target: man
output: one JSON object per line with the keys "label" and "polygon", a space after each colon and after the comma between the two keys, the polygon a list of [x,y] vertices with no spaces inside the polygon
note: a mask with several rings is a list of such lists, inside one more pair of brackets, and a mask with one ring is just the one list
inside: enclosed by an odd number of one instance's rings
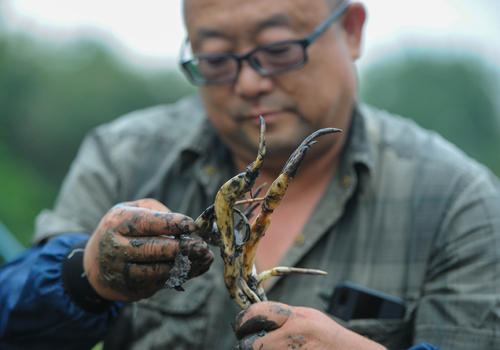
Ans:
{"label": "man", "polygon": [[[184,70],[200,88],[201,101],[194,99],[135,113],[96,130],[87,138],[65,182],[54,210],[40,215],[34,242],[44,242],[2,270],[0,283],[9,283],[9,292],[3,291],[1,335],[4,347],[85,348],[103,338],[108,329],[106,348],[231,349],[239,338],[239,349],[403,349],[425,341],[447,349],[494,349],[497,345],[499,304],[500,190],[499,182],[489,172],[438,137],[410,123],[358,103],[354,60],[359,56],[365,11],[361,4],[328,0],[234,0],[186,0],[184,14],[189,35],[182,58]],[[273,213],[271,225],[259,247],[255,264],[260,271],[279,265],[317,268],[329,272],[327,276],[288,276],[274,280],[265,286],[269,302],[256,303],[242,313],[224,288],[221,259],[203,241],[185,236],[194,230],[194,218],[213,202],[217,190],[227,179],[243,171],[256,158],[260,114],[266,119],[267,155],[256,185],[273,182],[293,151],[308,134],[325,127],[341,128],[344,133],[324,136],[312,147],[278,209]],[[337,283],[348,280],[403,299],[407,310],[401,319],[354,319],[346,322],[328,315],[328,302]],[[189,280],[182,285],[184,292],[163,288],[166,281],[180,289],[170,273],[180,255],[189,259]],[[29,321],[38,311],[36,323]],[[126,305],[114,301],[135,302]]]}

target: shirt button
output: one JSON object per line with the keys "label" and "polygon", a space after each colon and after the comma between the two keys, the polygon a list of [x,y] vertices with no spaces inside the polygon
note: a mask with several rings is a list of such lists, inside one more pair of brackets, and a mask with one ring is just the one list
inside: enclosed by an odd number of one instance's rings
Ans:
{"label": "shirt button", "polygon": [[305,238],[305,236],[301,233],[295,238],[294,245],[300,245],[304,242]]}
{"label": "shirt button", "polygon": [[215,168],[212,166],[208,166],[205,168],[205,172],[209,175],[213,175],[215,172]]}
{"label": "shirt button", "polygon": [[342,186],[342,187],[346,188],[351,182],[351,177],[348,175],[344,175],[341,182]]}

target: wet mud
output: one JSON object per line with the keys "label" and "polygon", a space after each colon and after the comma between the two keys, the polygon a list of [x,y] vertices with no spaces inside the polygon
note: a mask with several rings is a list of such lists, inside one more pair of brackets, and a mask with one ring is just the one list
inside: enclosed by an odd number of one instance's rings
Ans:
{"label": "wet mud", "polygon": [[[277,324],[274,321],[268,320],[267,316],[258,315],[247,320],[244,324],[237,326],[236,327],[237,323],[235,324],[236,328],[235,333],[237,339],[240,340],[246,336],[258,333],[264,332],[268,332],[278,328]],[[241,319],[235,321],[241,323]]]}
{"label": "wet mud", "polygon": [[[190,272],[196,276],[208,270],[213,259],[205,244],[201,242],[191,245],[187,245],[191,239],[183,236],[179,237],[179,247],[176,251],[175,260],[146,262],[142,261],[144,257],[140,249],[135,252],[130,247],[120,244],[113,229],[109,229],[100,240],[99,245],[100,255],[99,259],[100,271],[99,283],[121,293],[131,300],[138,300],[151,296],[164,287],[183,291],[182,286],[190,276]],[[128,239],[133,248],[140,248],[147,244],[151,244],[151,239],[143,238]],[[188,254],[192,254],[195,260],[194,271],[191,271],[193,263],[189,260]]]}
{"label": "wet mud", "polygon": [[279,304],[275,303],[271,303],[270,306],[270,311],[274,313],[275,314],[282,315],[286,315],[292,318],[295,318],[295,315],[291,309],[285,308],[283,307]]}
{"label": "wet mud", "polygon": [[[248,336],[239,341],[236,347],[235,346],[235,350],[254,350],[253,346],[256,341],[267,334],[268,333],[264,331],[259,333]],[[259,349],[263,349],[263,344],[261,344],[259,348]]]}
{"label": "wet mud", "polygon": [[299,336],[295,337],[289,334],[287,337],[291,341],[287,346],[288,348],[293,349],[299,349],[304,345],[308,342],[307,341],[302,335],[297,335]]}
{"label": "wet mud", "polygon": [[191,269],[191,263],[187,255],[186,256],[180,253],[176,255],[175,262],[173,267],[170,271],[170,278],[166,281],[164,286],[167,288],[175,289],[179,291],[183,291],[182,285],[187,281],[189,273]]}
{"label": "wet mud", "polygon": [[118,291],[132,300],[137,300],[141,298],[143,294],[141,293],[140,289],[131,287],[136,284],[130,276],[130,270],[133,264],[127,263],[124,264],[120,261],[118,261],[118,257],[123,255],[130,259],[130,255],[118,241],[113,230],[109,229],[103,236],[100,241],[99,244],[100,253],[99,262],[101,274],[100,273],[99,283]]}

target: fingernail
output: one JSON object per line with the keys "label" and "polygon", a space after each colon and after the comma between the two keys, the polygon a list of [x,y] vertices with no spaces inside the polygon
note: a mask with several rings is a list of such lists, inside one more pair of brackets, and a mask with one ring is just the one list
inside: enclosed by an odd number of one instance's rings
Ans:
{"label": "fingernail", "polygon": [[190,247],[189,252],[190,257],[197,259],[205,257],[209,251],[209,249],[205,242],[198,242]]}
{"label": "fingernail", "polygon": [[200,249],[207,250],[208,246],[207,245],[204,241],[200,241],[198,239],[196,243],[192,245],[193,249],[199,250]]}
{"label": "fingernail", "polygon": [[[240,340],[245,336],[261,332],[267,332],[278,328],[276,323],[274,321],[268,320],[267,316],[258,315],[260,316],[255,316],[251,318],[241,325],[235,329],[235,334],[237,339]],[[241,318],[238,322],[241,323]]]}
{"label": "fingernail", "polygon": [[194,231],[195,229],[194,221],[190,218],[187,218],[180,221],[178,226],[186,233],[190,233]]}

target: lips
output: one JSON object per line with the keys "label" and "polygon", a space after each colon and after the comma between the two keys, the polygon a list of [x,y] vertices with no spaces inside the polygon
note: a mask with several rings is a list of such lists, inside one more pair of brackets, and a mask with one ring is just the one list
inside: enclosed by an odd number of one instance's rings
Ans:
{"label": "lips", "polygon": [[284,114],[284,112],[280,110],[276,110],[278,111],[265,111],[253,113],[252,114],[241,117],[240,120],[249,122],[256,125],[260,125],[260,116],[262,116],[268,125],[273,123],[274,122]]}

